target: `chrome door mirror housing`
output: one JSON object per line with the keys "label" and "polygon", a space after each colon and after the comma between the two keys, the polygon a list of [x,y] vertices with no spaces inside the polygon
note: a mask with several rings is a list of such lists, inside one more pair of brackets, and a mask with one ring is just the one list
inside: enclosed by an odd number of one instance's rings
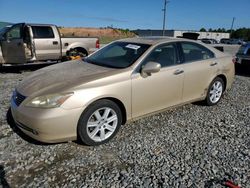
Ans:
{"label": "chrome door mirror housing", "polygon": [[161,64],[157,63],[158,62],[149,61],[149,62],[145,64],[146,65],[142,67],[141,72],[142,77],[144,77],[144,78],[148,76],[151,76],[152,73],[156,73],[160,71],[161,67]]}

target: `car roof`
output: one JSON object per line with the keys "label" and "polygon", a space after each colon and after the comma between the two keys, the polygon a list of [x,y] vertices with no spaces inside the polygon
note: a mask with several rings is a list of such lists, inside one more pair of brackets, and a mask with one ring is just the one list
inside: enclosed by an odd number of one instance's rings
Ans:
{"label": "car roof", "polygon": [[197,41],[181,38],[165,37],[160,36],[157,36],[153,37],[142,37],[128,38],[119,40],[120,42],[124,42],[139,43],[144,44],[155,45],[161,43],[168,42],[185,41],[190,41],[195,42]]}
{"label": "car roof", "polygon": [[53,24],[47,24],[33,23],[25,23],[25,25],[34,26],[57,26]]}
{"label": "car roof", "polygon": [[8,25],[11,26],[19,24],[22,24],[30,26],[57,26],[53,24],[47,24],[33,23],[27,23],[21,22],[23,23],[15,23]]}
{"label": "car roof", "polygon": [[158,36],[160,37],[155,36],[157,37],[142,37],[128,38],[119,40],[117,40],[121,42],[136,43],[143,44],[154,45],[152,46],[167,42],[191,42],[199,44],[207,48],[212,51],[212,52],[216,54],[217,57],[221,57],[226,55],[227,54],[223,53],[212,46],[207,45],[201,42],[196,40],[192,40],[184,38],[180,38],[166,37]]}

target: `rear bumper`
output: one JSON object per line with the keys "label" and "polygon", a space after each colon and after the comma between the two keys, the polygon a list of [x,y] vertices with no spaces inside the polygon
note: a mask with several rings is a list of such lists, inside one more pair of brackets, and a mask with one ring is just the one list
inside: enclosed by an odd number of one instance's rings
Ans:
{"label": "rear bumper", "polygon": [[72,140],[76,140],[77,136],[77,124],[83,109],[79,108],[76,109],[66,110],[62,108],[46,109],[31,108],[22,106],[17,106],[12,99],[11,104],[11,110],[13,118],[19,128],[26,134],[36,140],[47,143],[54,143]]}

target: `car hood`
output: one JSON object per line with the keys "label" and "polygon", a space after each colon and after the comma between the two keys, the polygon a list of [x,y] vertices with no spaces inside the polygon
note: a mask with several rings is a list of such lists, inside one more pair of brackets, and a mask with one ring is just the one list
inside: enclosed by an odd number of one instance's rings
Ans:
{"label": "car hood", "polygon": [[27,77],[17,86],[16,90],[20,93],[25,96],[32,96],[44,94],[56,93],[65,91],[69,90],[74,87],[81,85],[90,81],[102,78],[108,75],[117,69],[107,68],[84,62],[81,60],[76,60],[74,61],[70,61],[50,66],[39,70]]}

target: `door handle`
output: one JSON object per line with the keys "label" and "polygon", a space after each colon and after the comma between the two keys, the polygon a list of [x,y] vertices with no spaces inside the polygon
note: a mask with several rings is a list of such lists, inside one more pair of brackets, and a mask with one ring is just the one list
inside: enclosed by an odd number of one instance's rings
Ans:
{"label": "door handle", "polygon": [[218,64],[217,62],[214,62],[210,64],[210,66],[214,66]]}
{"label": "door handle", "polygon": [[53,45],[58,45],[58,41],[53,41]]}
{"label": "door handle", "polygon": [[18,41],[17,46],[21,46],[21,44],[23,43],[19,42]]}
{"label": "door handle", "polygon": [[174,75],[178,75],[184,73],[184,70],[179,70],[179,69],[175,71],[174,74]]}

